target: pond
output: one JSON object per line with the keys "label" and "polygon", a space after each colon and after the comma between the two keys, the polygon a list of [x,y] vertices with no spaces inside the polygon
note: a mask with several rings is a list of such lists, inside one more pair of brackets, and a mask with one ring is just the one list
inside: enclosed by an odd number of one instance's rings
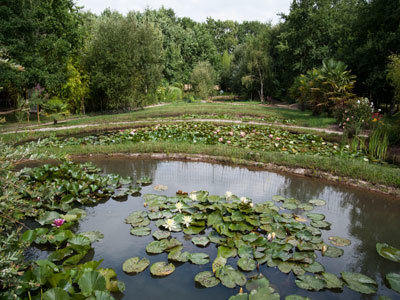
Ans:
{"label": "pond", "polygon": [[[378,292],[374,295],[362,295],[346,287],[336,291],[327,290],[316,292],[311,292],[298,288],[295,284],[296,277],[292,272],[288,275],[282,273],[276,268],[271,268],[264,264],[260,266],[260,272],[269,279],[271,285],[280,295],[282,300],[287,295],[295,294],[316,299],[376,299],[378,295],[384,295],[393,299],[399,298],[399,294],[388,288],[385,275],[391,272],[399,272],[400,265],[385,259],[378,255],[375,248],[376,243],[381,242],[399,248],[400,242],[398,231],[400,227],[400,201],[384,195],[333,184],[313,179],[278,174],[260,170],[206,163],[170,161],[120,159],[91,160],[106,173],[116,173],[136,179],[146,176],[153,178],[153,184],[142,188],[141,195],[148,193],[172,196],[179,190],[186,192],[201,190],[209,191],[210,195],[224,195],[227,190],[240,197],[245,196],[251,199],[255,204],[270,200],[275,195],[295,198],[304,203],[311,199],[324,199],[327,205],[316,207],[313,212],[324,214],[327,221],[332,224],[330,230],[322,230],[322,236],[327,245],[329,236],[339,236],[351,240],[351,246],[343,247],[344,255],[338,258],[323,257],[318,251],[317,261],[324,265],[327,272],[333,273],[339,276],[342,271],[362,273],[376,280],[378,284]],[[216,287],[205,289],[195,283],[194,276],[201,271],[210,271],[212,262],[217,256],[216,246],[212,243],[205,248],[198,248],[180,232],[171,234],[184,243],[184,251],[207,253],[210,257],[210,263],[203,265],[195,265],[188,262],[183,264],[175,264],[176,270],[169,276],[160,278],[152,277],[148,269],[136,275],[125,274],[122,270],[122,264],[126,259],[137,256],[149,258],[151,264],[158,261],[167,261],[167,253],[156,255],[148,255],[145,249],[147,244],[154,240],[152,236],[137,237],[130,234],[131,226],[123,221],[133,211],[144,210],[144,199],[140,196],[129,196],[125,201],[111,200],[86,209],[88,216],[79,223],[79,231],[98,230],[104,234],[104,239],[94,244],[93,260],[105,259],[101,267],[114,268],[118,275],[118,279],[125,282],[126,289],[123,295],[114,295],[118,298],[133,299],[226,299],[239,292],[239,288],[229,289],[220,284]],[[167,186],[167,191],[155,191],[154,186],[159,184]],[[229,258],[227,263],[236,268],[237,258]],[[254,271],[245,273],[247,277],[255,275]],[[150,226],[154,232],[156,228],[153,221]]]}

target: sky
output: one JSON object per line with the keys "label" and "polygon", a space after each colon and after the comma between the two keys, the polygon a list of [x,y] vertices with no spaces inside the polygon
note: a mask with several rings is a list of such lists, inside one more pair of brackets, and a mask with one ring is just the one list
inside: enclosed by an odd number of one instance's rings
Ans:
{"label": "sky", "polygon": [[142,11],[147,7],[153,9],[157,9],[162,6],[173,9],[178,17],[189,17],[196,21],[200,22],[205,21],[207,17],[211,17],[215,19],[226,20],[234,20],[240,22],[245,20],[250,21],[257,20],[262,22],[266,22],[270,21],[274,24],[278,23],[280,19],[277,13],[288,13],[292,0],[76,0],[77,6],[84,6],[84,10],[89,10],[94,13],[99,14],[106,8],[119,11],[124,14],[131,10]]}

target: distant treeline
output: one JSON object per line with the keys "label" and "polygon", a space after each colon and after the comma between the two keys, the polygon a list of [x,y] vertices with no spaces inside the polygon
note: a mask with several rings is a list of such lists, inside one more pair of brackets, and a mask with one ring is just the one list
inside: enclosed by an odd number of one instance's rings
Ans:
{"label": "distant treeline", "polygon": [[394,89],[388,77],[389,57],[400,53],[400,0],[293,0],[289,14],[282,14],[280,23],[276,25],[255,21],[239,23],[234,21],[223,21],[210,18],[201,23],[186,18],[178,18],[172,9],[146,10],[142,12],[133,11],[124,16],[118,12],[106,10],[99,16],[84,11],[71,0],[3,0],[0,5],[0,110],[17,106],[20,100],[27,97],[34,87],[49,101],[66,103],[70,112],[131,109],[164,97],[169,90],[173,91],[174,97],[182,97],[178,89],[183,90],[184,84],[192,84],[194,93],[204,98],[216,84],[224,91],[245,97],[265,101],[272,99],[292,101],[289,91],[300,75],[322,66],[323,61],[331,60],[344,63],[355,77],[354,93],[370,99],[375,105],[388,107],[394,104]]}

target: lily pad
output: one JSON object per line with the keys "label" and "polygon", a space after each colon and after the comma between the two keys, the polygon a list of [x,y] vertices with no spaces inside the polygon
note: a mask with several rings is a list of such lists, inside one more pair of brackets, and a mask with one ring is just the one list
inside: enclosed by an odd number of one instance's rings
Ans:
{"label": "lily pad", "polygon": [[323,252],[322,253],[323,256],[331,257],[332,258],[336,258],[342,256],[344,252],[342,249],[331,246],[327,246],[327,250]]}
{"label": "lily pad", "polygon": [[385,243],[377,243],[376,245],[376,249],[380,256],[381,256],[389,260],[396,262],[400,262],[400,250]]}
{"label": "lily pad", "polygon": [[192,238],[192,242],[197,246],[206,247],[210,242],[210,240],[205,236],[201,236],[203,237],[196,237]]}
{"label": "lily pad", "polygon": [[204,232],[205,227],[203,226],[200,227],[196,226],[189,226],[189,227],[184,229],[183,231],[185,234],[192,235],[196,235],[202,232],[203,230]]}
{"label": "lily pad", "polygon": [[130,232],[132,235],[139,236],[146,236],[150,234],[151,233],[151,229],[148,227],[134,227],[136,228],[132,228]]}
{"label": "lily pad", "polygon": [[168,239],[166,238],[170,237],[171,233],[168,231],[162,230],[158,230],[151,235],[157,240]]}
{"label": "lily pad", "polygon": [[326,281],[322,279],[315,276],[307,275],[299,275],[295,281],[296,285],[300,288],[307,290],[311,290],[316,291],[322,290],[326,285]]}
{"label": "lily pad", "polygon": [[311,300],[311,299],[307,297],[303,297],[298,295],[289,295],[285,297],[285,300]]}
{"label": "lily pad", "polygon": [[174,248],[169,252],[168,256],[168,260],[169,260],[177,262],[181,262],[183,263],[188,261],[190,254],[189,252],[185,251],[186,252],[181,252],[181,251],[183,247],[179,246]]}
{"label": "lily pad", "polygon": [[291,272],[292,268],[292,263],[284,261],[283,261],[278,264],[278,269],[283,273],[287,274]]}
{"label": "lily pad", "polygon": [[314,206],[310,204],[306,203],[305,203],[298,205],[298,208],[302,210],[309,211],[313,210],[314,208]]}
{"label": "lily pad", "polygon": [[249,296],[249,300],[278,300],[280,299],[280,295],[277,293],[272,294],[270,291],[270,288],[259,288],[261,289],[252,290]]}
{"label": "lily pad", "polygon": [[239,293],[236,295],[232,296],[227,300],[248,300],[248,294],[246,293]]}
{"label": "lily pad", "polygon": [[189,255],[189,259],[191,263],[200,265],[207,264],[209,262],[209,258],[208,254],[204,253],[193,253]]}
{"label": "lily pad", "polygon": [[221,267],[226,265],[227,259],[221,256],[217,256],[215,260],[213,261],[212,265],[212,269],[214,273],[215,273],[217,269],[221,268]]}
{"label": "lily pad", "polygon": [[305,214],[308,218],[314,221],[321,221],[325,219],[325,215],[317,213],[309,213]]}
{"label": "lily pad", "polygon": [[314,263],[303,266],[303,269],[308,272],[313,273],[320,273],[325,271],[325,269],[320,263],[316,262],[314,262]]}
{"label": "lily pad", "polygon": [[326,205],[326,201],[319,199],[312,199],[314,200],[309,200],[309,203],[315,206],[322,206]]}
{"label": "lily pad", "polygon": [[97,231],[90,231],[81,233],[78,234],[87,237],[90,241],[92,243],[99,241],[104,238],[104,236],[101,232]]}
{"label": "lily pad", "polygon": [[136,181],[137,184],[144,186],[152,184],[152,179],[149,177],[143,177]]}
{"label": "lily pad", "polygon": [[231,266],[229,265],[225,265],[217,270],[216,273],[216,277],[220,280],[223,285],[229,288],[235,288],[236,285],[242,286],[245,285],[246,281],[246,277],[239,271],[235,269]]}
{"label": "lily pad", "polygon": [[345,238],[340,237],[336,236],[331,236],[333,237],[329,237],[329,239],[333,245],[341,247],[346,246],[347,246],[351,245],[351,241]]}
{"label": "lily pad", "polygon": [[239,259],[237,263],[238,267],[244,271],[253,271],[256,267],[256,262],[252,259],[248,257],[243,257]]}
{"label": "lily pad", "polygon": [[387,279],[391,288],[392,289],[398,293],[400,293],[400,274],[396,273],[390,273],[386,275],[386,279]]}
{"label": "lily pad", "polygon": [[146,252],[150,253],[151,254],[159,254],[166,250],[168,247],[168,240],[164,239],[159,241],[154,241],[150,243],[146,246]]}
{"label": "lily pad", "polygon": [[329,222],[325,221],[313,221],[309,224],[312,226],[316,228],[323,229],[329,229],[331,225]]}
{"label": "lily pad", "polygon": [[326,287],[329,289],[341,289],[343,286],[343,281],[336,276],[337,275],[330,273],[324,272],[319,276],[322,278],[326,281]]}
{"label": "lily pad", "polygon": [[207,288],[213,287],[219,284],[220,282],[221,281],[217,279],[212,272],[206,271],[198,273],[195,277],[195,281],[201,285]]}
{"label": "lily pad", "polygon": [[374,280],[367,276],[359,273],[343,272],[341,274],[343,279],[348,286],[350,288],[358,292],[365,294],[372,294],[376,293],[377,289],[377,284]]}
{"label": "lily pad", "polygon": [[139,257],[135,257],[128,259],[124,262],[122,267],[123,271],[130,274],[139,273],[143,271],[149,266],[150,262],[148,259],[144,258],[140,259]]}
{"label": "lily pad", "polygon": [[261,274],[260,275],[256,277],[249,280],[246,284],[246,288],[249,292],[250,291],[261,288],[267,288],[270,286],[270,282],[269,281],[266,277]]}
{"label": "lily pad", "polygon": [[159,191],[164,191],[168,190],[168,187],[164,185],[160,185],[162,184],[158,185],[157,185],[153,187],[154,190]]}
{"label": "lily pad", "polygon": [[153,276],[159,276],[159,277],[163,276],[167,276],[174,272],[175,268],[175,266],[171,263],[168,264],[167,262],[156,262],[150,267],[150,271]]}

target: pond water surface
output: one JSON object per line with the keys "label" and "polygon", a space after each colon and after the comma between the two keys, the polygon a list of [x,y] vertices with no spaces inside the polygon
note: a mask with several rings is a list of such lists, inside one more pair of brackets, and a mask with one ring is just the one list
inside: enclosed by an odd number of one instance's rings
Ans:
{"label": "pond water surface", "polygon": [[[321,207],[316,207],[313,211],[326,215],[326,221],[332,223],[331,230],[322,230],[325,242],[329,244],[328,236],[340,236],[351,240],[351,246],[343,247],[344,255],[338,258],[321,257],[319,253],[317,261],[323,264],[327,271],[339,276],[342,271],[359,272],[374,278],[379,286],[378,293],[372,296],[359,294],[346,287],[341,291],[334,292],[330,290],[311,292],[298,288],[295,284],[295,277],[292,272],[288,275],[282,273],[276,268],[268,268],[265,263],[259,270],[267,277],[276,291],[281,295],[281,299],[290,294],[296,294],[316,299],[377,299],[380,294],[399,300],[400,295],[388,288],[385,276],[388,272],[400,272],[400,264],[389,261],[379,256],[375,249],[376,242],[383,242],[400,249],[400,200],[363,190],[359,190],[311,179],[237,167],[205,163],[170,161],[121,159],[91,160],[106,173],[117,173],[123,176],[132,176],[135,180],[147,175],[153,179],[153,184],[142,189],[141,194],[150,193],[172,196],[179,190],[190,192],[196,190],[207,190],[212,195],[223,195],[227,190],[240,197],[245,196],[251,198],[255,204],[271,199],[274,194],[295,198],[303,202],[313,199],[323,199],[328,203]],[[124,223],[124,219],[134,210],[144,210],[142,196],[130,197],[125,201],[110,200],[94,207],[86,208],[88,216],[80,222],[79,231],[98,230],[104,234],[103,240],[94,244],[93,260],[105,259],[101,266],[114,268],[118,275],[118,279],[124,281],[126,289],[123,295],[115,295],[116,298],[133,299],[169,299],[173,300],[184,299],[227,299],[238,292],[240,288],[230,289],[220,285],[207,289],[197,286],[194,281],[194,276],[201,271],[209,271],[217,253],[215,245],[211,244],[206,248],[199,248],[192,244],[190,239],[185,241],[182,233],[175,233],[171,235],[184,242],[184,251],[209,253],[210,263],[201,266],[188,263],[176,265],[176,271],[163,279],[150,276],[149,268],[137,275],[127,275],[122,270],[122,265],[125,260],[134,256],[147,257],[151,264],[158,261],[167,261],[167,254],[148,255],[145,250],[146,245],[153,240],[153,236],[137,237],[130,235],[130,225]],[[154,191],[153,187],[159,184],[168,186],[168,190],[163,192]],[[229,258],[228,263],[236,268],[237,259]],[[156,227],[153,222],[150,226],[154,232]],[[247,278],[256,273],[249,271]]]}

